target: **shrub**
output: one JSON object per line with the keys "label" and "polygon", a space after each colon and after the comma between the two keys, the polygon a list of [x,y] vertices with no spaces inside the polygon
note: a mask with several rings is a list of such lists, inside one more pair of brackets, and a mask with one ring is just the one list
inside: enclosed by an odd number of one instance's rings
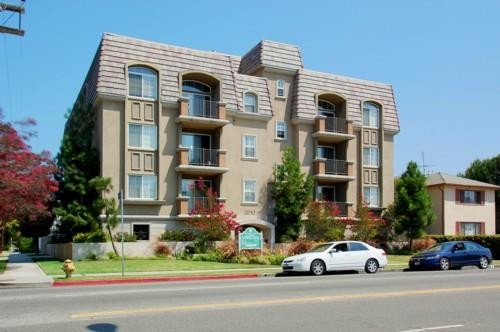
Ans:
{"label": "shrub", "polygon": [[427,248],[432,246],[438,242],[434,239],[430,237],[426,237],[424,238],[418,239],[413,241],[411,250],[412,252],[421,251]]}
{"label": "shrub", "polygon": [[300,254],[306,252],[312,248],[313,244],[313,242],[305,240],[300,239],[293,243],[292,243],[288,249],[288,251],[287,255],[292,256],[290,255],[295,255]]}
{"label": "shrub", "polygon": [[238,254],[238,248],[235,241],[233,240],[228,240],[230,241],[225,241],[219,245],[218,244],[217,250],[223,258],[229,260],[235,258]]}
{"label": "shrub", "polygon": [[431,235],[427,236],[430,237],[438,242],[457,241],[472,241],[490,249],[492,253],[494,259],[500,259],[500,235],[492,235],[486,236],[488,235],[466,236],[458,236],[436,235]]}
{"label": "shrub", "polygon": [[[123,233],[124,237],[124,242],[136,242],[137,240],[137,238],[135,234],[127,233],[125,232]],[[121,232],[117,232],[113,237],[114,241],[117,242],[121,242],[121,238],[122,234]]]}
{"label": "shrub", "polygon": [[161,243],[157,243],[155,246],[154,250],[155,256],[160,257],[165,257],[170,255],[171,253],[171,249],[166,245]]}
{"label": "shrub", "polygon": [[112,260],[116,260],[120,257],[118,255],[113,252],[108,252],[107,255],[108,259]]}
{"label": "shrub", "polygon": [[283,255],[270,254],[272,255],[268,255],[267,258],[270,264],[273,265],[281,265],[281,264],[285,258],[285,256]]}
{"label": "shrub", "polygon": [[32,247],[34,246],[33,239],[30,237],[25,237],[21,236],[18,241],[18,248],[20,252],[32,252],[34,248]]}
{"label": "shrub", "polygon": [[346,228],[346,223],[336,217],[340,214],[340,211],[336,205],[330,202],[313,202],[309,204],[307,211],[308,215],[308,219],[304,221],[307,239],[315,241],[331,241],[343,239]]}
{"label": "shrub", "polygon": [[160,236],[160,240],[163,241],[191,241],[195,240],[196,236],[195,232],[191,229],[182,229],[180,230],[167,230],[163,233]]}
{"label": "shrub", "polygon": [[95,261],[99,259],[99,257],[94,253],[90,254],[85,258],[88,260],[90,260]]}
{"label": "shrub", "polygon": [[73,242],[76,243],[96,243],[107,242],[108,238],[107,238],[106,234],[101,231],[94,231],[96,232],[82,233],[77,233],[77,234],[73,236]]}

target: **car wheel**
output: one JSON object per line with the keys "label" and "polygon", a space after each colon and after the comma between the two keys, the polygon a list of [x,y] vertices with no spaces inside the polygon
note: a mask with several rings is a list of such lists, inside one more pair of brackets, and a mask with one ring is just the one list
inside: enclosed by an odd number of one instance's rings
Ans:
{"label": "car wheel", "polygon": [[488,268],[489,263],[487,258],[485,256],[481,256],[479,260],[479,267],[480,269],[484,269]]}
{"label": "car wheel", "polygon": [[379,265],[376,259],[371,258],[366,262],[365,267],[365,272],[368,273],[375,273],[378,271]]}
{"label": "car wheel", "polygon": [[324,262],[318,259],[315,259],[311,264],[310,270],[312,274],[318,276],[324,274],[326,269],[325,266]]}
{"label": "car wheel", "polygon": [[449,270],[450,268],[450,262],[448,258],[443,257],[443,259],[442,257],[439,263],[440,267],[441,270]]}

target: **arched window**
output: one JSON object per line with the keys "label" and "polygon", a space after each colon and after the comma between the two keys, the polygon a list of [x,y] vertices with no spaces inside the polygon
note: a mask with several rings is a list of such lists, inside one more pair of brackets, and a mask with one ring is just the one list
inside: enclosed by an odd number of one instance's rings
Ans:
{"label": "arched window", "polygon": [[129,96],[144,98],[157,99],[157,73],[153,70],[146,67],[138,66],[132,66],[128,68],[129,90]]}
{"label": "arched window", "polygon": [[328,101],[322,100],[318,100],[318,114],[324,116],[330,117],[334,117],[335,115],[335,105],[332,103]]}
{"label": "arched window", "polygon": [[183,94],[188,94],[192,93],[197,94],[210,95],[211,93],[211,87],[208,85],[201,82],[196,81],[192,80],[185,80],[187,81],[183,81],[182,88]]}
{"label": "arched window", "polygon": [[248,92],[244,94],[245,113],[246,112],[253,113],[257,113],[258,109],[257,99],[257,95],[253,93],[249,92]]}
{"label": "arched window", "polygon": [[367,126],[375,128],[379,128],[379,120],[380,106],[374,103],[370,102],[365,102],[363,105],[363,126]]}

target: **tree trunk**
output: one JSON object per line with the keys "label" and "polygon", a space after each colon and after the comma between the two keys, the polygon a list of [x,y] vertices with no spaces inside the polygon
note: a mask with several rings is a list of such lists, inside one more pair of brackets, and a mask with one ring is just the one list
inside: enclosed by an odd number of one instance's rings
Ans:
{"label": "tree trunk", "polygon": [[[111,228],[109,224],[110,223],[106,223],[108,232],[109,234],[112,245],[114,252],[117,257],[120,257],[116,248],[112,234]],[[123,234],[122,235],[123,237]]]}
{"label": "tree trunk", "polygon": [[5,231],[5,224],[4,226],[1,222],[0,224],[1,229],[0,234],[0,253],[3,252],[4,245]]}
{"label": "tree trunk", "polygon": [[413,239],[411,236],[409,239],[409,249],[411,253],[412,251],[412,247]]}

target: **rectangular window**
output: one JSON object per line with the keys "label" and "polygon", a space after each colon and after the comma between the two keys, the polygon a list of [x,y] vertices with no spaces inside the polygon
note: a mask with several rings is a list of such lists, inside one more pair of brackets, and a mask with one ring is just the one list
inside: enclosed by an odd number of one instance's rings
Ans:
{"label": "rectangular window", "polygon": [[335,147],[331,146],[317,146],[316,152],[316,156],[317,158],[328,159],[335,159]]}
{"label": "rectangular window", "polygon": [[482,204],[482,195],[481,191],[465,190],[459,190],[459,201],[460,203],[473,204]]}
{"label": "rectangular window", "polygon": [[243,138],[243,157],[246,158],[256,158],[256,136],[250,135],[244,135]]}
{"label": "rectangular window", "polygon": [[128,177],[129,181],[128,196],[129,199],[138,199],[157,200],[157,177],[153,175],[129,175]]}
{"label": "rectangular window", "polygon": [[244,180],[243,182],[244,186],[243,191],[243,202],[246,203],[256,203],[256,181],[254,180]]}
{"label": "rectangular window", "polygon": [[149,240],[150,234],[150,229],[149,225],[145,224],[134,224],[133,227],[133,234],[136,236],[137,240]]}
{"label": "rectangular window", "polygon": [[318,186],[316,192],[316,200],[320,201],[335,202],[335,187],[331,186]]}
{"label": "rectangular window", "polygon": [[363,107],[363,126],[366,126],[374,128],[378,128],[379,126],[379,110],[380,108],[376,105],[372,103],[365,103]]}
{"label": "rectangular window", "polygon": [[286,140],[287,136],[287,129],[286,122],[282,121],[277,121],[276,124],[276,139]]}
{"label": "rectangular window", "polygon": [[251,93],[245,93],[244,98],[245,108],[245,112],[254,113],[258,112],[257,111],[257,97],[255,94]]}
{"label": "rectangular window", "polygon": [[129,146],[133,147],[157,150],[157,126],[151,125],[147,125],[129,124]]}
{"label": "rectangular window", "polygon": [[481,223],[473,222],[461,222],[460,225],[460,235],[470,236],[475,235],[481,235]]}
{"label": "rectangular window", "polygon": [[285,81],[281,79],[278,79],[276,85],[277,83],[277,96],[280,97],[284,97],[285,95]]}
{"label": "rectangular window", "polygon": [[152,99],[157,99],[157,76],[156,72],[148,68],[144,67],[133,66],[128,68],[129,91],[129,95],[135,97],[145,98]]}
{"label": "rectangular window", "polygon": [[379,149],[375,147],[364,147],[363,150],[363,165],[365,166],[374,167],[378,167],[379,165]]}
{"label": "rectangular window", "polygon": [[363,188],[364,199],[370,208],[371,207],[378,207],[379,205],[379,188],[377,187],[368,186]]}

